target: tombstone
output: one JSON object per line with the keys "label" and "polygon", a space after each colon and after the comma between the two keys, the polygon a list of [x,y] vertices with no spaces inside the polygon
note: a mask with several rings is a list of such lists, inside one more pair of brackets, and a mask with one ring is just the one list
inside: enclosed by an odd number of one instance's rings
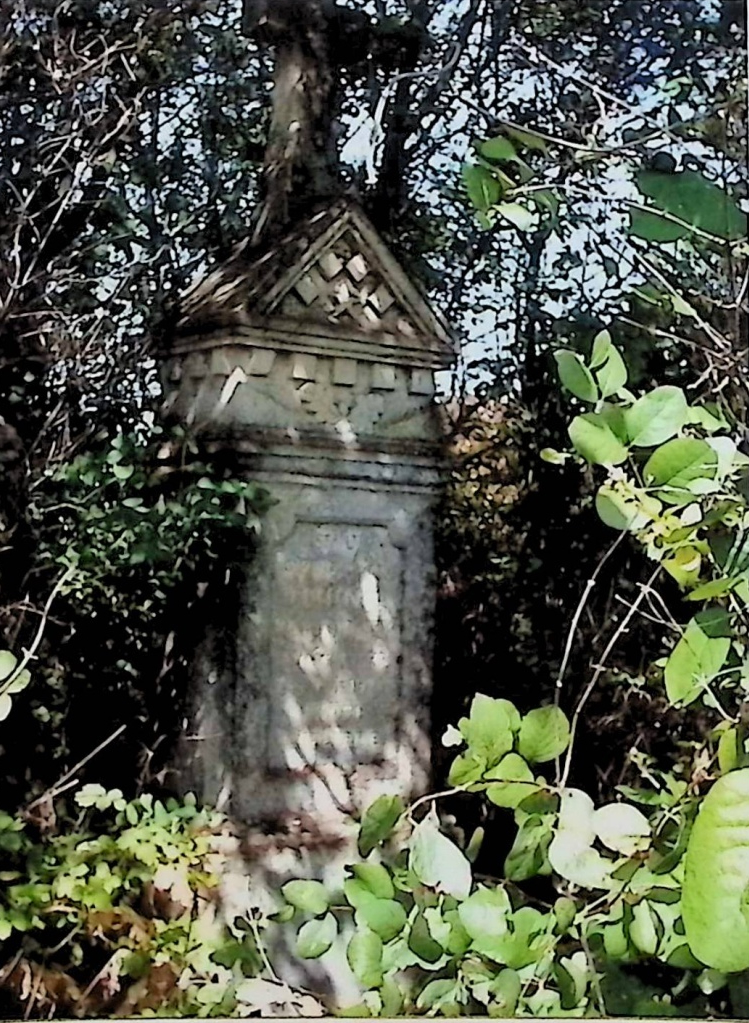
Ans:
{"label": "tombstone", "polygon": [[427,790],[430,778],[430,717],[432,624],[435,593],[432,513],[445,467],[434,403],[434,374],[455,359],[449,334],[355,203],[340,200],[310,216],[264,252],[238,254],[187,294],[164,366],[169,416],[198,430],[209,450],[230,452],[235,472],[266,487],[276,502],[263,519],[258,549],[245,575],[233,656],[223,665],[208,637],[198,657],[189,719],[180,757],[181,783],[249,825],[245,854],[277,883],[311,869],[320,877],[332,877],[351,848],[352,818],[381,793],[400,793],[406,800]]}

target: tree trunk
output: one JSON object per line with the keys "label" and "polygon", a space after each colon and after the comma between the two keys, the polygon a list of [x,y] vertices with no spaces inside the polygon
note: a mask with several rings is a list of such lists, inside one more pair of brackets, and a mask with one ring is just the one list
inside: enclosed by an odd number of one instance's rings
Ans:
{"label": "tree trunk", "polygon": [[265,196],[255,230],[255,238],[276,234],[318,200],[333,196],[340,189],[334,127],[337,92],[331,43],[331,27],[335,12],[334,0],[245,0],[245,29],[261,42],[274,47],[276,52],[271,121],[264,163]]}

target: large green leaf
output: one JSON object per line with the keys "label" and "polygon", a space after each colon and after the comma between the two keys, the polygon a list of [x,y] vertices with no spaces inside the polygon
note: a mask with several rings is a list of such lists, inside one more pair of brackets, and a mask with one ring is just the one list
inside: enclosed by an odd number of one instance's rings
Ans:
{"label": "large green leaf", "polygon": [[481,155],[490,160],[507,161],[511,161],[515,160],[517,156],[517,152],[511,141],[506,136],[498,136],[482,143],[479,148]]}
{"label": "large green leaf", "polygon": [[570,736],[570,727],[567,717],[559,707],[547,706],[532,710],[523,717],[518,742],[518,751],[522,757],[533,763],[541,763],[551,761],[560,755],[567,747]]}
{"label": "large green leaf", "polygon": [[[646,240],[658,242],[669,242],[690,236],[695,228],[723,239],[739,239],[747,234],[747,219],[725,191],[696,171],[687,170],[677,173],[666,174],[653,171],[643,171],[636,177],[641,193],[653,201],[654,213],[632,211],[631,233]],[[658,210],[668,215],[659,217]],[[684,223],[676,223],[671,217]]]}
{"label": "large green leaf", "polygon": [[297,954],[304,959],[317,959],[330,949],[337,935],[337,923],[332,914],[328,913],[324,918],[312,920],[303,925],[298,934],[297,941]]}
{"label": "large green leaf", "polygon": [[701,694],[722,668],[727,658],[731,643],[730,637],[709,637],[694,618],[687,626],[684,633],[666,662],[664,674],[668,699],[675,705],[687,705],[695,700]]}
{"label": "large green leaf", "polygon": [[487,787],[487,796],[492,803],[502,807],[515,808],[524,799],[534,791],[534,777],[525,760],[516,753],[509,753],[502,759],[498,765],[485,773],[485,779],[497,782]]}
{"label": "large green leaf", "polygon": [[13,672],[16,668],[18,662],[15,656],[9,650],[0,650],[0,684],[4,682]]}
{"label": "large green leaf", "polygon": [[578,354],[567,350],[561,350],[554,353],[560,379],[564,387],[577,397],[587,402],[595,403],[599,397],[598,389],[591,373]]}
{"label": "large green leaf", "polygon": [[423,912],[419,912],[416,917],[410,930],[408,940],[408,946],[420,959],[432,964],[440,961],[444,954],[443,948],[433,937]]}
{"label": "large green leaf", "polygon": [[643,470],[645,483],[659,486],[659,496],[666,502],[672,504],[688,503],[694,500],[694,494],[687,488],[692,481],[702,477],[711,479],[715,476],[719,457],[707,442],[691,437],[682,437],[669,440],[658,448],[647,461]]}
{"label": "large green leaf", "polygon": [[329,897],[324,885],[320,882],[312,880],[292,880],[283,885],[281,890],[286,901],[296,908],[313,914],[317,916],[326,913],[329,907]]}
{"label": "large green leaf", "polygon": [[632,444],[641,447],[648,447],[662,444],[678,433],[687,420],[689,413],[688,404],[681,388],[671,385],[664,385],[647,393],[637,400],[632,407],[625,411],[625,421],[628,435]]}
{"label": "large green leaf", "polygon": [[726,973],[749,969],[749,769],[741,769],[730,773],[718,780],[707,795],[691,832],[685,859],[685,872],[682,896],[682,914],[688,943],[695,956],[707,965]]}
{"label": "large green leaf", "polygon": [[524,819],[518,831],[513,844],[505,860],[504,871],[508,879],[515,882],[522,881],[543,873],[550,873],[546,854],[553,835],[554,816],[533,814]]}
{"label": "large green leaf", "polygon": [[602,331],[594,339],[590,363],[591,369],[596,371],[595,376],[603,398],[617,394],[627,383],[628,375],[626,366],[621,355],[612,342],[609,331]]}
{"label": "large green leaf", "polygon": [[632,919],[629,929],[630,938],[637,949],[647,955],[651,956],[655,954],[658,945],[657,918],[647,901],[643,900],[632,908]]}
{"label": "large green leaf", "polygon": [[465,165],[462,172],[469,199],[474,207],[480,212],[485,212],[498,202],[501,196],[501,186],[495,177],[487,168],[475,165]]}
{"label": "large green leaf", "polygon": [[387,838],[404,810],[403,801],[397,796],[383,795],[375,800],[364,813],[359,834],[358,846],[360,854],[365,858],[381,842]]}
{"label": "large green leaf", "polygon": [[347,948],[347,959],[354,974],[364,988],[378,987],[383,981],[382,960],[383,946],[381,938],[376,934],[370,931],[360,931],[353,936]]}
{"label": "large green leaf", "polygon": [[374,863],[354,864],[351,869],[356,878],[377,898],[393,898],[395,891],[389,871],[381,864]]}
{"label": "large green leaf", "polygon": [[562,794],[556,834],[549,846],[548,857],[552,868],[568,881],[585,888],[605,888],[611,885],[610,872],[611,862],[604,859],[598,851],[591,847],[596,837],[594,804],[590,796],[580,789],[566,789]]}
{"label": "large green leaf", "polygon": [[599,413],[588,413],[574,417],[567,431],[576,450],[592,464],[615,465],[624,462],[628,455],[628,448],[617,436],[606,417]]}
{"label": "large green leaf", "polygon": [[402,904],[393,899],[381,899],[371,896],[358,901],[355,916],[358,925],[364,924],[381,938],[383,942],[388,942],[402,931],[407,921],[407,914]]}
{"label": "large green leaf", "polygon": [[487,760],[484,755],[467,753],[456,756],[449,771],[448,781],[451,786],[468,786],[480,780],[487,767]]}
{"label": "large green leaf", "polygon": [[473,941],[478,942],[503,936],[508,931],[508,919],[512,911],[510,900],[505,890],[501,887],[489,888],[482,886],[460,905],[458,911],[462,925]]}
{"label": "large green leaf", "polygon": [[472,702],[470,716],[459,721],[459,730],[469,746],[469,753],[484,757],[489,764],[496,764],[503,755],[513,748],[513,733],[520,726],[520,715],[512,703],[502,699],[494,699],[479,693]]}
{"label": "large green leaf", "polygon": [[[417,1008],[425,1010],[435,1010],[447,1006],[455,1007],[461,996],[462,987],[457,979],[441,979],[429,982],[418,996],[416,1003]],[[445,1012],[444,1015],[457,1015],[457,1012]]]}
{"label": "large green leaf", "polygon": [[604,484],[596,494],[595,506],[601,520],[610,527],[619,530],[637,531],[645,526],[660,513],[662,506],[658,500],[648,496],[644,491],[638,491],[633,488],[629,493],[624,493],[620,490]]}
{"label": "large green leaf", "polygon": [[619,802],[605,805],[595,811],[593,817],[594,826],[599,839],[609,849],[630,856],[647,849],[651,841],[651,829],[647,818],[636,808],[628,804]]}
{"label": "large green leaf", "polygon": [[459,899],[465,899],[470,892],[472,876],[470,863],[458,847],[440,832],[435,813],[430,813],[414,830],[410,841],[409,868],[424,885]]}

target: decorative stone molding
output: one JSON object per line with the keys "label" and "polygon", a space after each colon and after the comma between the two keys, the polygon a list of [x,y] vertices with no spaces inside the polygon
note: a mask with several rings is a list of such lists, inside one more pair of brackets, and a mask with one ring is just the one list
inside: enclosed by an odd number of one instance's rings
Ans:
{"label": "decorative stone molding", "polygon": [[[426,790],[430,767],[431,622],[435,594],[432,513],[444,466],[434,405],[434,371],[450,365],[454,351],[447,331],[357,207],[343,203],[310,218],[268,252],[251,255],[245,248],[186,295],[182,315],[163,362],[167,415],[199,430],[208,449],[232,455],[235,471],[267,487],[277,502],[264,517],[257,556],[246,570],[240,607],[226,609],[227,622],[234,620],[230,658],[225,655],[227,637],[205,636],[197,651],[194,683],[180,763],[182,783],[213,803],[223,803],[250,825],[248,842],[259,852],[252,870],[274,888],[294,870],[332,876],[350,848],[351,818],[381,793],[399,791],[406,799]],[[297,839],[293,854],[285,836],[315,836]]]}

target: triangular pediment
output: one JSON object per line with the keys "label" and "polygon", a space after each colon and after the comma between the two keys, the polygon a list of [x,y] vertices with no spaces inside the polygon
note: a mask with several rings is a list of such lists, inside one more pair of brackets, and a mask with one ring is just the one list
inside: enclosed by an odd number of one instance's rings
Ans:
{"label": "triangular pediment", "polygon": [[454,345],[446,325],[429,305],[362,212],[351,203],[341,203],[306,220],[270,250],[252,261],[234,260],[211,275],[185,297],[180,333],[196,333],[213,321],[225,329],[233,325],[299,333],[308,332],[337,339],[422,350],[433,353],[439,363],[453,361]]}
{"label": "triangular pediment", "polygon": [[342,331],[354,338],[359,336],[400,338],[410,346],[446,346],[452,350],[451,340],[446,327],[426,302],[364,215],[350,206],[312,243],[302,257],[284,274],[267,294],[258,298],[257,313],[272,319],[279,317],[336,328],[336,335]]}

